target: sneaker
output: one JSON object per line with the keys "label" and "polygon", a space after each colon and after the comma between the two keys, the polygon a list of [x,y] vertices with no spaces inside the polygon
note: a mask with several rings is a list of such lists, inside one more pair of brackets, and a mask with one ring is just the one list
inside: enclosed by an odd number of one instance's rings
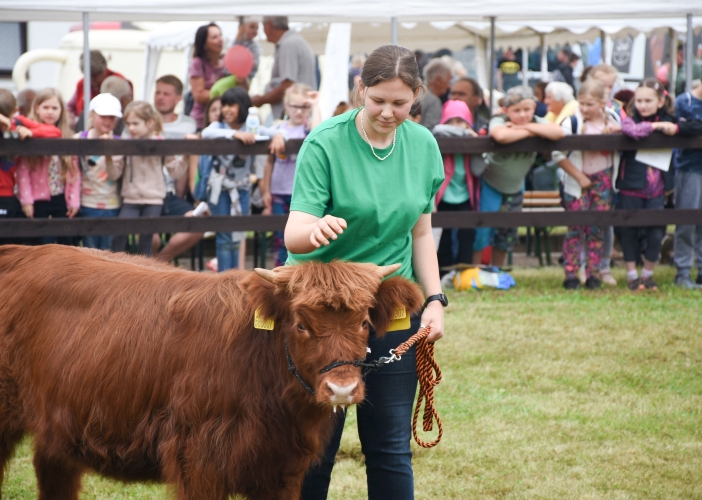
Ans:
{"label": "sneaker", "polygon": [[675,285],[683,289],[693,290],[702,289],[702,285],[699,285],[693,282],[690,276],[676,276],[675,281]]}
{"label": "sneaker", "polygon": [[575,277],[570,277],[572,278],[568,278],[564,281],[563,285],[566,290],[575,290],[580,289],[581,285],[579,279]]}
{"label": "sneaker", "polygon": [[588,277],[585,283],[585,287],[590,290],[598,289],[601,288],[602,283],[600,279],[594,276],[589,276],[591,277]]}
{"label": "sneaker", "polygon": [[605,271],[601,273],[601,281],[605,284],[610,286],[614,286],[618,285],[616,280],[609,271]]}
{"label": "sneaker", "polygon": [[642,282],[640,278],[634,278],[636,279],[628,280],[627,287],[632,291],[637,291],[644,290],[645,286]]}
{"label": "sneaker", "polygon": [[641,284],[646,290],[657,291],[658,289],[658,284],[653,281],[652,277],[641,278]]}

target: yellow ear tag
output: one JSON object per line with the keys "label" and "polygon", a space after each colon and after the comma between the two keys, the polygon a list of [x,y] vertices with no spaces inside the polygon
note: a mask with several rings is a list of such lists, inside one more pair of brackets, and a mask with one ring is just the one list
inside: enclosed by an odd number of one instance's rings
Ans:
{"label": "yellow ear tag", "polygon": [[404,307],[396,308],[393,315],[393,320],[388,327],[387,332],[403,330],[409,329],[411,325],[410,317],[408,316]]}
{"label": "yellow ear tag", "polygon": [[256,329],[269,330],[274,330],[274,320],[272,319],[264,318],[260,313],[260,307],[255,310],[254,322],[254,326]]}

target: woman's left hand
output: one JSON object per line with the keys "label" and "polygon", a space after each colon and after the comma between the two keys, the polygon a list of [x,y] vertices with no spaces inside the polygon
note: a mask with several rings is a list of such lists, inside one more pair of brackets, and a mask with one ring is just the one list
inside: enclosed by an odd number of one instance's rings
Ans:
{"label": "woman's left hand", "polygon": [[429,335],[427,338],[428,341],[433,343],[442,338],[444,333],[444,306],[438,301],[431,301],[422,314],[420,324],[424,326],[429,327],[430,331]]}
{"label": "woman's left hand", "polygon": [[72,208],[68,208],[67,214],[66,214],[68,218],[72,218],[79,213],[79,208],[77,207],[70,207]]}

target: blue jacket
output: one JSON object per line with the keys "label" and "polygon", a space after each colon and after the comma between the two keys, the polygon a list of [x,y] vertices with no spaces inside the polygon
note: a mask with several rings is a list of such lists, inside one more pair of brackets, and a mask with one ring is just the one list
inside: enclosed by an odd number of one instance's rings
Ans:
{"label": "blue jacket", "polygon": [[[702,135],[702,100],[696,98],[689,92],[685,92],[677,97],[675,105],[680,135],[690,136],[697,135]],[[702,174],[702,149],[678,149],[675,158],[675,164],[676,168],[682,171],[690,171]]]}

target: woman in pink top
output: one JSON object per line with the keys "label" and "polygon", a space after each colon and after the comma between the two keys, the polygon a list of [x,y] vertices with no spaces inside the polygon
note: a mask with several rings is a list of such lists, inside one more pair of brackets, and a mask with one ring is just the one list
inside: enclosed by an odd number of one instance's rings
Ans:
{"label": "woman in pink top", "polygon": [[[80,172],[74,164],[71,157],[46,156],[42,157],[22,157],[18,163],[17,172],[17,181],[20,201],[24,214],[29,218],[55,218],[74,217],[80,209],[80,191],[81,181]],[[61,130],[63,137],[71,137],[65,105],[57,90],[49,88],[38,93],[33,103],[30,117],[41,123],[55,126]],[[58,238],[60,244],[73,244],[73,238]]]}
{"label": "woman in pink top", "polygon": [[210,99],[210,89],[226,72],[220,57],[223,47],[223,40],[220,28],[214,23],[209,24],[199,27],[196,33],[194,45],[194,56],[189,68],[190,85],[194,103],[190,115],[196,121],[198,130],[202,129],[203,125],[204,110]]}

